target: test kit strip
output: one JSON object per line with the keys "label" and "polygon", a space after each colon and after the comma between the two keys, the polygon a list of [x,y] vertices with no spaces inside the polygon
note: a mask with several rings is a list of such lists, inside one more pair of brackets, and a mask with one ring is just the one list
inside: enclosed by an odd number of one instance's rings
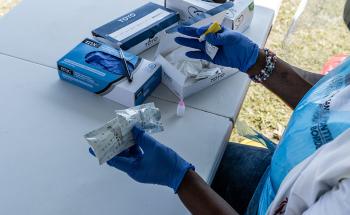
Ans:
{"label": "test kit strip", "polygon": [[147,49],[159,43],[161,33],[166,29],[178,23],[179,19],[179,14],[158,4],[152,3],[148,3],[92,31],[92,35],[98,40],[111,46],[125,50],[134,54],[138,54]]}

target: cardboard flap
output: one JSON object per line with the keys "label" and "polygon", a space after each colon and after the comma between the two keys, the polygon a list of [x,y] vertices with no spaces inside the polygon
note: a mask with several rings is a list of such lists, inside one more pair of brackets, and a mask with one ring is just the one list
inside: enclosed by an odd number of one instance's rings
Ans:
{"label": "cardboard flap", "polygon": [[178,33],[177,29],[181,26],[188,26],[199,27],[210,24],[210,23],[217,22],[222,23],[225,17],[226,11],[228,9],[232,7],[234,3],[230,2],[226,3],[212,9],[202,13],[196,17],[194,17],[191,19],[165,31],[162,36],[160,42],[160,43],[156,52],[156,57],[160,54],[162,54],[163,55],[172,51],[179,47],[179,46],[174,40],[175,38],[180,36],[184,37],[186,36],[179,33]]}

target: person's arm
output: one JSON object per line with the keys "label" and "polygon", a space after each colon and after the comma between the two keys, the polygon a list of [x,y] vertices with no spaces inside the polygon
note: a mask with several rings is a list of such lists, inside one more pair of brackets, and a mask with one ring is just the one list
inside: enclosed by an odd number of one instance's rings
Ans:
{"label": "person's arm", "polygon": [[[293,109],[295,108],[298,103],[302,98],[310,89],[313,85],[311,82],[321,78],[321,76],[310,78],[309,72],[307,72],[292,66],[279,58],[278,57],[275,67],[274,71],[270,77],[265,81],[261,83],[279,97],[287,104]],[[260,73],[261,69],[263,69],[266,63],[265,60],[265,54],[263,50],[260,50],[258,58],[256,62],[246,73],[250,76]],[[305,80],[307,76],[310,80]],[[301,76],[304,75],[304,78]]]}
{"label": "person's arm", "polygon": [[179,197],[183,203],[190,212],[195,215],[210,215],[214,214],[221,215],[237,215],[238,213],[223,199],[214,191],[211,188],[195,171],[189,170],[186,174],[179,188],[178,193]]}
{"label": "person's arm", "polygon": [[323,76],[324,78],[324,75],[312,72],[309,72],[294,66],[292,66],[295,72],[302,78],[308,82],[312,85],[315,85]]}

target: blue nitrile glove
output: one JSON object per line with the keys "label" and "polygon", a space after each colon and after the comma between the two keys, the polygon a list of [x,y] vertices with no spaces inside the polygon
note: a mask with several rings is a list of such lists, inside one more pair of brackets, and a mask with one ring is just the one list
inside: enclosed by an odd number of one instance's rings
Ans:
{"label": "blue nitrile glove", "polygon": [[190,51],[186,53],[186,56],[196,59],[201,59],[206,60],[215,64],[220,65],[227,67],[238,68],[240,71],[245,72],[255,64],[257,60],[259,52],[259,46],[253,42],[248,38],[242,34],[228,29],[223,27],[222,26],[222,30],[217,33],[210,33],[206,35],[205,40],[213,45],[218,47],[219,49],[216,55],[213,60],[205,53],[205,41],[199,43],[198,38],[208,29],[209,25],[200,28],[188,27],[181,27],[177,30],[182,34],[195,38],[189,38],[179,37],[175,38],[176,42],[181,45],[196,49],[199,51]]}
{"label": "blue nitrile glove", "polygon": [[[119,75],[124,75],[125,73],[124,68],[120,59],[117,57],[104,52],[99,51],[95,51],[86,55],[85,60],[86,62],[99,68],[114,74]],[[127,64],[130,71],[134,71],[133,65],[129,62],[127,60]]]}
{"label": "blue nitrile glove", "polygon": [[[173,189],[175,193],[176,193],[184,177],[186,172],[190,169],[194,170],[194,166],[183,159],[175,152],[171,149],[163,145],[146,133],[142,128],[135,126],[132,131],[134,139],[136,144],[110,160],[106,163],[109,165],[127,173],[130,177],[139,182],[144,183],[163,185],[167,186]],[[89,150],[92,155],[94,154],[91,148]]]}

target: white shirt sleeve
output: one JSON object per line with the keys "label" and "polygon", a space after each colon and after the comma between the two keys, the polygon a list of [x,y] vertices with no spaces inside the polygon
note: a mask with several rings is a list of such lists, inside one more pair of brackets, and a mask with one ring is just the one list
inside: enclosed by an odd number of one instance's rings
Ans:
{"label": "white shirt sleeve", "polygon": [[349,215],[350,213],[350,179],[345,179],[340,182],[337,187],[333,187],[333,189],[327,192],[320,197],[308,210],[303,213],[303,215],[327,215],[331,214],[344,215]]}

